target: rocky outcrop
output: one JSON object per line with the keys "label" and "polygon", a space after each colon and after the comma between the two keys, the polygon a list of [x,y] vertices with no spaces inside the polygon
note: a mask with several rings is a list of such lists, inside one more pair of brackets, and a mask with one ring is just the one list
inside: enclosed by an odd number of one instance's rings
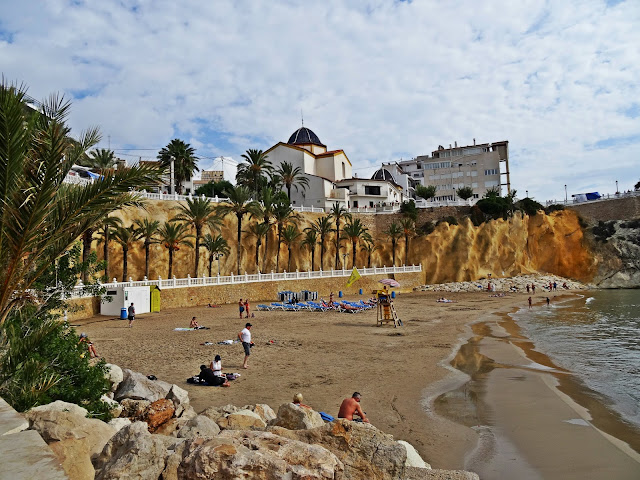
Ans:
{"label": "rocky outcrop", "polygon": [[136,422],[123,428],[110,439],[99,454],[93,457],[96,480],[112,480],[126,478],[151,479],[158,479],[165,468],[167,458],[171,455],[178,441],[177,439],[149,433],[147,424],[143,422]]}
{"label": "rocky outcrop", "polygon": [[105,444],[116,432],[115,428],[99,420],[87,418],[83,415],[55,409],[47,410],[40,410],[34,409],[27,413],[31,429],[36,430],[47,443],[57,457],[65,471],[72,480],[89,480],[94,478],[94,469],[91,462],[91,456],[101,451]]}
{"label": "rocky outcrop", "polygon": [[343,419],[338,419],[321,427],[308,430],[290,430],[280,427],[270,427],[269,431],[283,437],[294,439],[307,443],[322,446],[334,454],[344,465],[344,478],[360,479],[359,478],[375,480],[403,478],[406,458],[406,448],[395,441],[391,435],[386,434],[369,424],[354,422]]}
{"label": "rocky outcrop", "polygon": [[217,420],[218,426],[222,429],[240,430],[255,429],[264,429],[267,425],[258,414],[247,409],[242,409],[222,417]]}
{"label": "rocky outcrop", "polygon": [[599,261],[598,270],[595,280],[596,285],[601,288],[640,288],[640,220],[626,222],[620,221],[601,222],[597,225],[592,227],[594,249],[597,253]]}
{"label": "rocky outcrop", "polygon": [[414,447],[409,443],[405,441],[399,440],[397,442],[403,446],[404,446],[407,454],[405,464],[406,467],[413,467],[430,469],[432,467],[424,461]]}
{"label": "rocky outcrop", "polygon": [[105,366],[105,376],[109,381],[111,385],[111,392],[115,392],[120,384],[123,380],[123,371],[119,366],[112,364],[107,363]]}
{"label": "rocky outcrop", "polygon": [[124,399],[145,400],[152,402],[157,400],[166,398],[172,388],[172,384],[159,380],[151,380],[141,373],[135,372],[128,369],[123,369],[123,379],[115,392],[115,400],[120,401]]}
{"label": "rocky outcrop", "polygon": [[147,400],[134,400],[126,398],[122,400],[121,399],[120,404],[122,408],[121,416],[135,420],[142,420],[144,417],[149,406],[151,402]]}
{"label": "rocky outcrop", "polygon": [[[532,274],[530,275],[520,275],[513,277],[497,278],[493,276],[475,281],[459,282],[424,285],[413,288],[417,291],[455,292],[471,292],[484,291],[508,293],[513,291],[522,293],[527,291],[526,286],[534,283],[539,292],[549,291],[544,288],[551,284],[556,283],[558,288],[557,292],[576,290],[585,290],[593,287],[573,280],[554,275]],[[565,283],[567,288],[562,288]]]}
{"label": "rocky outcrop", "polygon": [[149,431],[153,432],[157,430],[157,428],[173,417],[175,411],[173,403],[171,400],[165,399],[161,399],[151,403],[145,413],[144,420],[148,425]]}
{"label": "rocky outcrop", "polygon": [[177,430],[177,437],[182,438],[206,438],[215,437],[220,431],[218,424],[209,418],[202,415],[199,415],[187,421],[182,427]]}
{"label": "rocky outcrop", "polygon": [[29,411],[30,414],[34,414],[49,411],[67,412],[75,414],[84,417],[88,416],[88,410],[75,404],[58,400],[47,404],[38,406],[31,409]]}
{"label": "rocky outcrop", "polygon": [[287,403],[279,406],[277,417],[269,423],[275,426],[279,426],[291,430],[310,429],[323,426],[324,422],[319,413],[310,408],[298,406],[292,403]]}
{"label": "rocky outcrop", "polygon": [[344,466],[336,456],[323,447],[285,438],[268,432],[226,431],[215,438],[201,443],[193,441],[185,450],[184,458],[178,469],[179,478],[189,480],[214,478],[224,480],[243,478],[271,480],[271,479],[339,479]]}

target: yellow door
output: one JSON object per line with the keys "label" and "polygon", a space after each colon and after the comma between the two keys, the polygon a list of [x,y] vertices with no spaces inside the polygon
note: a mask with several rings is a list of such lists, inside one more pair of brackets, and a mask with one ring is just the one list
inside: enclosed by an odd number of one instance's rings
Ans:
{"label": "yellow door", "polygon": [[153,312],[160,312],[160,289],[156,286],[150,286],[150,296],[151,300],[150,311]]}

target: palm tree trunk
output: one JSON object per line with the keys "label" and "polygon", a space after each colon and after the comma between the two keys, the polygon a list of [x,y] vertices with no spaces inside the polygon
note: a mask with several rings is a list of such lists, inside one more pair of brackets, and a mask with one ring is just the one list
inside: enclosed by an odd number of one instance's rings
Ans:
{"label": "palm tree trunk", "polygon": [[268,244],[269,236],[271,230],[270,225],[265,236],[264,248],[264,252],[263,265],[262,271],[265,272],[267,271],[268,248]]}
{"label": "palm tree trunk", "polygon": [[173,269],[172,271],[173,261],[173,249],[171,246],[169,249],[169,259],[168,278],[170,279],[174,277],[172,277]]}
{"label": "palm tree trunk", "polygon": [[407,265],[408,263],[408,255],[409,239],[408,235],[405,235],[405,259],[404,264]]}
{"label": "palm tree trunk", "polygon": [[256,268],[256,272],[254,273],[258,273],[259,269],[259,248],[261,244],[261,242],[259,241],[257,241],[256,246],[255,262]]}
{"label": "palm tree trunk", "polygon": [[371,251],[369,251],[368,256],[368,267],[366,268],[371,268]]}
{"label": "palm tree trunk", "polygon": [[210,255],[209,258],[209,266],[208,270],[209,276],[210,278],[212,275],[212,271],[213,255]]}
{"label": "palm tree trunk", "polygon": [[[91,252],[91,245],[93,237],[93,229],[87,229],[83,234],[83,240],[82,261],[86,264],[89,260]],[[87,283],[89,279],[89,274],[88,267],[85,267],[82,273],[82,279],[83,283]]]}
{"label": "palm tree trunk", "polygon": [[126,282],[127,275],[128,271],[128,248],[123,247],[123,277],[122,282]]}
{"label": "palm tree trunk", "polygon": [[393,260],[393,264],[391,265],[395,267],[396,263],[396,243],[395,238],[392,242]]}
{"label": "palm tree trunk", "polygon": [[289,244],[288,249],[288,258],[287,271],[291,271],[291,247]]}
{"label": "palm tree trunk", "polygon": [[148,280],[149,276],[149,269],[150,249],[150,244],[146,242],[145,243],[145,275]]}
{"label": "palm tree trunk", "polygon": [[314,264],[315,248],[315,243],[311,248],[311,269],[313,272],[314,268]]}
{"label": "palm tree trunk", "polygon": [[240,214],[236,214],[237,218],[238,227],[237,234],[237,273],[238,277],[240,275],[241,261],[241,237],[242,219],[242,215]]}
{"label": "palm tree trunk", "polygon": [[199,257],[200,243],[200,239],[202,232],[202,231],[201,227],[197,227],[196,230],[195,252],[195,259],[194,278],[198,278],[199,264]]}
{"label": "palm tree trunk", "polygon": [[356,241],[352,242],[352,267],[355,267],[356,265]]}
{"label": "palm tree trunk", "polygon": [[279,258],[280,254],[281,238],[281,227],[282,226],[278,225],[278,241],[277,245],[276,264],[276,273],[279,273]]}
{"label": "palm tree trunk", "polygon": [[336,222],[336,248],[335,263],[335,267],[334,267],[337,271],[338,267],[339,260],[340,240],[339,219],[337,219]]}
{"label": "palm tree trunk", "polygon": [[321,271],[324,267],[324,262],[323,262],[325,247],[325,239],[324,237],[325,236],[321,237],[321,246],[320,265],[320,269]]}
{"label": "palm tree trunk", "polygon": [[105,282],[109,282],[109,235],[110,227],[107,227],[104,232],[103,258],[105,266],[104,271]]}
{"label": "palm tree trunk", "polygon": [[287,193],[289,201],[291,201],[291,186],[289,183],[287,186]]}

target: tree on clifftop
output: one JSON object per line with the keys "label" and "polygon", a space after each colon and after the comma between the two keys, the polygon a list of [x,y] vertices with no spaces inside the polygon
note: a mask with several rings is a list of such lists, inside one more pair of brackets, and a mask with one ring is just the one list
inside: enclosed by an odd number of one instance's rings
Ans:
{"label": "tree on clifftop", "polygon": [[172,187],[172,193],[182,194],[182,183],[191,179],[194,173],[200,171],[197,166],[198,158],[195,154],[195,149],[183,141],[178,139],[173,139],[168,145],[160,150],[157,156],[160,162],[161,167],[165,169],[166,172],[170,173],[170,169],[172,158],[174,165],[174,184]]}
{"label": "tree on clifftop", "polygon": [[393,266],[397,265],[396,264],[396,249],[397,241],[403,234],[403,230],[401,226],[397,223],[393,222],[386,231],[382,232],[386,235],[391,239],[392,247],[392,256]]}

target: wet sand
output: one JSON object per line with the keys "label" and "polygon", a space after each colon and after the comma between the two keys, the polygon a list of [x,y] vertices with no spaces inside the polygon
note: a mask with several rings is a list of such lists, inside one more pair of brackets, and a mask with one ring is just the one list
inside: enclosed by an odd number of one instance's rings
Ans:
{"label": "wet sand", "polygon": [[[447,294],[458,303],[443,304],[435,302],[441,292],[418,292],[397,297],[396,307],[405,327],[375,327],[376,310],[357,314],[306,312],[257,312],[251,320],[254,346],[247,371],[242,369],[243,352],[240,345],[204,346],[200,343],[234,339],[247,320],[239,319],[236,305],[165,310],[161,313],[140,315],[130,330],[125,321],[102,316],[76,322],[79,331],[86,331],[106,360],[187,388],[194,408],[199,411],[213,405],[267,403],[275,409],[301,391],[305,402],[317,410],[336,415],[341,400],[356,390],[363,394],[362,406],[373,424],[397,438],[409,441],[434,468],[458,469],[465,468],[480,472],[482,478],[506,478],[518,472],[518,478],[570,478],[552,473],[566,460],[565,452],[555,456],[545,448],[557,430],[566,429],[566,435],[558,439],[579,453],[585,430],[596,429],[562,421],[582,418],[568,412],[540,428],[525,428],[534,436],[523,435],[523,420],[531,421],[530,427],[542,425],[525,405],[546,401],[544,411],[567,408],[568,403],[543,381],[540,373],[529,369],[503,369],[495,376],[491,354],[506,364],[531,363],[508,342],[501,342],[485,334],[510,335],[496,315],[526,304],[527,295],[517,294],[497,299],[482,292]],[[186,378],[199,372],[199,364],[208,363],[216,353],[222,354],[223,370],[242,373],[229,389],[186,385]],[[640,465],[623,453],[598,433],[603,441],[594,443],[600,454],[583,453],[598,465],[589,464],[590,471],[621,478],[611,464],[622,465],[622,472]],[[187,326],[192,315],[211,330],[181,332],[173,328]],[[450,365],[450,361],[473,376],[484,369],[489,377],[473,382]],[[466,341],[471,337],[484,339],[480,349]],[[501,357],[511,349],[508,358]]]}

